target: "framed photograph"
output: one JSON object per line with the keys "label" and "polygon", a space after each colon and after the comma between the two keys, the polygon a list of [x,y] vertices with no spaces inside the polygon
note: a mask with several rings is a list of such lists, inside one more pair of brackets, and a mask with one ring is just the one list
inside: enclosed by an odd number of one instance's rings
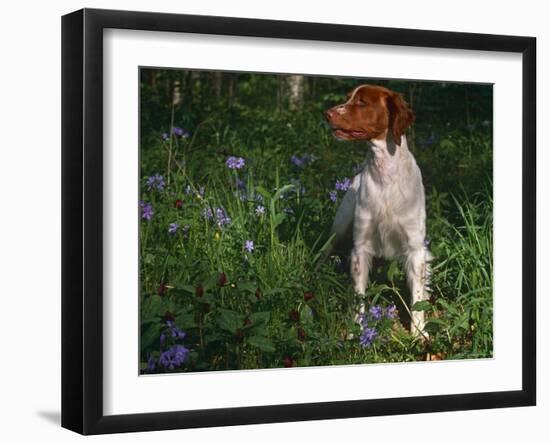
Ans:
{"label": "framed photograph", "polygon": [[217,17],[84,9],[62,17],[62,270],[62,426],[83,434],[92,434],[536,405],[535,269],[536,247],[535,38]]}

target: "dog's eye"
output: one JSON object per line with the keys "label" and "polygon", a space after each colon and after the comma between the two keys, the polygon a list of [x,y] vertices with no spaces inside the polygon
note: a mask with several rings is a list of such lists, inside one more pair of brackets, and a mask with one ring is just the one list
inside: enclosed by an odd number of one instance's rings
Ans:
{"label": "dog's eye", "polygon": [[362,106],[366,106],[368,103],[367,104],[366,100],[362,99],[359,99],[359,104]]}

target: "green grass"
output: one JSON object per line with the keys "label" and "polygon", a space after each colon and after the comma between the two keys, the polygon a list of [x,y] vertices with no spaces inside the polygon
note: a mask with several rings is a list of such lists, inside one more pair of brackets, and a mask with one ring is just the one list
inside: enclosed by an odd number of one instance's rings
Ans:
{"label": "green grass", "polygon": [[[233,120],[238,123],[226,123],[220,110],[192,128],[192,137],[162,140],[158,131],[143,133],[141,199],[151,204],[154,212],[151,220],[141,219],[140,244],[141,367],[145,373],[149,358],[157,362],[154,373],[173,370],[158,364],[159,355],[178,342],[190,351],[184,363],[173,371],[192,371],[412,361],[431,359],[479,358],[492,356],[492,230],[491,137],[489,131],[480,126],[476,131],[442,130],[447,135],[424,148],[417,140],[415,153],[423,173],[427,191],[428,235],[434,257],[431,301],[414,306],[427,312],[430,340],[424,343],[408,334],[409,311],[403,302],[409,299],[403,272],[397,263],[375,262],[366,299],[367,306],[397,306],[399,316],[374,322],[378,335],[371,346],[360,347],[358,326],[353,321],[358,301],[344,263],[329,262],[317,266],[337,205],[328,198],[336,180],[353,176],[353,169],[363,162],[366,148],[359,143],[343,143],[335,141],[316,113],[255,113],[244,108]],[[221,207],[232,221],[222,228],[204,215]],[[229,154],[245,158],[246,167],[231,171],[225,164]],[[146,179],[158,172],[166,183],[162,190],[148,189]],[[303,167],[293,166],[290,156],[312,154],[316,160]],[[167,319],[187,334],[183,339],[170,337]],[[418,141],[435,129],[416,124],[416,134]],[[175,234],[167,232],[171,222],[180,225]],[[245,251],[246,240],[254,241],[254,251]],[[259,205],[265,207],[263,215],[256,212]],[[169,334],[161,344],[161,334]]]}

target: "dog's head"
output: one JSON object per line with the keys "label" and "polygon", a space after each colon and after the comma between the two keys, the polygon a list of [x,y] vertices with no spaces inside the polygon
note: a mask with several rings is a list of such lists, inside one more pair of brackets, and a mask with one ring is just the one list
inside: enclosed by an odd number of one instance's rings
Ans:
{"label": "dog's head", "polygon": [[369,140],[386,138],[388,134],[392,135],[395,144],[401,145],[401,137],[414,120],[414,115],[401,95],[381,86],[361,85],[348,94],[346,102],[333,107],[326,111],[325,116],[337,138],[345,140]]}

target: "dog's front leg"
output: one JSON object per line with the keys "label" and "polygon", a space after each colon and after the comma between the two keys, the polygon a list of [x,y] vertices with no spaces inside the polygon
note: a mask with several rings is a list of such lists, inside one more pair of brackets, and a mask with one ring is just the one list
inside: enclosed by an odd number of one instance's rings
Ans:
{"label": "dog's front leg", "polygon": [[[354,283],[355,292],[360,296],[364,296],[368,282],[368,278],[372,262],[372,254],[366,241],[354,241],[354,244],[351,255],[351,273]],[[361,297],[359,311],[355,318],[355,319],[360,325],[365,311],[365,304],[363,299]]]}

